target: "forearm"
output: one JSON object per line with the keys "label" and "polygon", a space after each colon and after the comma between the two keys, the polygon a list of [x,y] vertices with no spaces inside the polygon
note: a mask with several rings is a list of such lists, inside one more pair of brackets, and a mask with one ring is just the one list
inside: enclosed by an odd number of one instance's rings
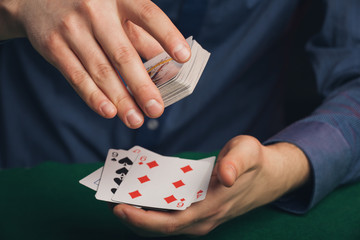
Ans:
{"label": "forearm", "polygon": [[358,28],[360,4],[358,0],[350,0],[345,2],[340,0],[324,1],[325,14],[323,25],[318,34],[312,37],[307,46],[314,69],[318,90],[325,98],[322,104],[309,116],[291,125],[266,142],[266,144],[278,142],[289,142],[300,148],[308,158],[312,169],[312,180],[307,187],[286,196],[278,202],[280,207],[293,212],[302,213],[307,211],[328,194],[340,185],[360,180],[360,70],[360,64],[359,60],[360,52],[360,29]]}
{"label": "forearm", "polygon": [[267,143],[282,142],[290,142],[302,149],[308,158],[311,166],[313,177],[312,182],[306,190],[306,196],[304,199],[304,193],[295,193],[284,198],[279,203],[279,207],[293,212],[304,213],[337,187],[343,184],[355,181],[360,178],[360,163],[359,159],[360,153],[359,145],[360,141],[360,131],[359,127],[360,119],[360,78],[343,86],[343,90],[329,97],[312,115],[293,124],[275,136],[270,139]]}
{"label": "forearm", "polygon": [[5,40],[14,38],[23,37],[24,35],[22,32],[20,23],[19,22],[16,17],[17,16],[18,2],[17,0],[0,0],[0,40]]}

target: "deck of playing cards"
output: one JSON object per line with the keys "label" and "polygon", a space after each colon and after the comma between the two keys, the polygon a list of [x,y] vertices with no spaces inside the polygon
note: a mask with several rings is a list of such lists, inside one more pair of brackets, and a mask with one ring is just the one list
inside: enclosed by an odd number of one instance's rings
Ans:
{"label": "deck of playing cards", "polygon": [[79,181],[82,184],[96,191],[95,197],[100,200],[117,203],[125,203],[141,207],[163,210],[184,210],[193,203],[205,199],[216,156],[198,160],[192,160],[173,157],[163,156],[150,151],[139,146],[135,146],[129,150],[120,150],[110,149],[107,156],[104,167],[97,170]]}
{"label": "deck of playing cards", "polygon": [[164,102],[165,107],[166,107],[178,101],[191,94],[197,84],[210,56],[210,53],[202,48],[191,36],[186,40],[191,48],[191,58],[186,63],[182,64],[178,63],[174,60],[165,52],[164,52],[144,63],[144,65],[154,83],[158,87]]}

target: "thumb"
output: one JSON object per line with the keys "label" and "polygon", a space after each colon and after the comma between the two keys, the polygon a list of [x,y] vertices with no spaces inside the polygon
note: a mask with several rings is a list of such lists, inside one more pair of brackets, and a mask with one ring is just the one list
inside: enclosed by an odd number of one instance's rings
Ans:
{"label": "thumb", "polygon": [[230,187],[234,184],[236,180],[246,172],[253,169],[256,165],[259,159],[259,152],[261,145],[258,140],[252,137],[248,136],[239,136],[234,138],[227,143],[220,153],[218,157],[216,168],[216,173],[219,181],[226,187]]}

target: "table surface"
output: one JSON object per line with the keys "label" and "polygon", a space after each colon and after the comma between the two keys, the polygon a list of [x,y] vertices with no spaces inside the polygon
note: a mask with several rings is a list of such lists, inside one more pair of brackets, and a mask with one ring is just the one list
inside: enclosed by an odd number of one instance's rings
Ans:
{"label": "table surface", "polygon": [[[64,164],[52,162],[46,162],[33,168],[27,169],[12,169],[0,171],[0,240],[15,239],[88,239],[143,239],[138,237],[120,222],[109,209],[106,203],[96,200],[94,196],[95,192],[79,184],[79,180],[101,166],[103,163],[81,164]],[[220,226],[207,235],[196,239],[334,239],[360,239],[360,183],[340,188],[331,194],[307,214],[301,216],[290,214],[269,206],[265,206],[252,211]],[[208,156],[208,154],[194,153],[182,153],[180,157],[196,159]],[[194,239],[183,236],[161,239]]]}

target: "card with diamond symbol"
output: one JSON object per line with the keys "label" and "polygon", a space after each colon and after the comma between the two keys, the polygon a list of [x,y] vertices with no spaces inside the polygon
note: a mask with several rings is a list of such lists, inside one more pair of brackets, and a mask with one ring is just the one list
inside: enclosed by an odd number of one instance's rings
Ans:
{"label": "card with diamond symbol", "polygon": [[163,156],[150,151],[139,146],[135,146],[128,150],[122,150],[110,149],[107,156],[104,167],[97,170],[81,180],[80,183],[96,191],[96,198],[100,200],[117,203],[121,202],[146,208],[166,210],[184,210],[193,203],[205,199],[212,170],[214,165],[215,157],[197,160],[182,159],[180,158]]}

